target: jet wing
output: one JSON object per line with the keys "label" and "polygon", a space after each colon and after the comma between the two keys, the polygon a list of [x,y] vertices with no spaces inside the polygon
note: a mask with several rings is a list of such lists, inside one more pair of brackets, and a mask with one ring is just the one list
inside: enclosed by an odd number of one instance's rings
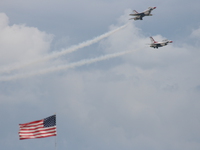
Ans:
{"label": "jet wing", "polygon": [[142,16],[137,16],[133,18],[128,19],[130,20],[132,19],[137,20],[142,20]]}
{"label": "jet wing", "polygon": [[154,43],[152,44],[156,47],[161,47],[163,45],[159,43]]}
{"label": "jet wing", "polygon": [[134,13],[129,15],[133,16],[137,16],[144,15],[144,12],[140,13],[139,13],[135,10],[133,10]]}
{"label": "jet wing", "polygon": [[155,45],[161,45],[161,43],[152,43]]}
{"label": "jet wing", "polygon": [[144,13],[138,13],[136,14],[135,12],[134,14],[130,14],[130,16],[144,16]]}

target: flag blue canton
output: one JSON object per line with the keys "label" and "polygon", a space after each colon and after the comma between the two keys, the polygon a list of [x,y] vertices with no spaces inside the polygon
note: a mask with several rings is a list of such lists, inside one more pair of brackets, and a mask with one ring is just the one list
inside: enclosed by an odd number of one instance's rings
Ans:
{"label": "flag blue canton", "polygon": [[49,127],[56,126],[56,115],[54,115],[49,117],[48,117],[44,119],[44,127]]}

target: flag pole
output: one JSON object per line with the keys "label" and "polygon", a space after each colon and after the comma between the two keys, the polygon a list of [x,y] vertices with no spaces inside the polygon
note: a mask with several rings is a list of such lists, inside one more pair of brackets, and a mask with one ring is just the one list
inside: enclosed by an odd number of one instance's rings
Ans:
{"label": "flag pole", "polygon": [[[57,132],[56,130],[55,141],[55,150],[57,150]],[[55,114],[56,116],[56,113]]]}
{"label": "flag pole", "polygon": [[55,135],[55,150],[57,150],[57,137]]}

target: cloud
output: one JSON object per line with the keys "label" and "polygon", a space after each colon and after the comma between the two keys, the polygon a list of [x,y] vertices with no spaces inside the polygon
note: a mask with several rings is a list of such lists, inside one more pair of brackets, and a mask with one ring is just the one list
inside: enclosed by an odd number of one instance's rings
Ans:
{"label": "cloud", "polygon": [[190,36],[193,38],[200,38],[200,27],[197,29],[192,31],[192,32]]}
{"label": "cloud", "polygon": [[2,30],[8,25],[9,21],[9,18],[5,15],[7,14],[1,13],[0,14],[1,21],[0,24],[0,29]]}
{"label": "cloud", "polygon": [[0,16],[0,54],[1,52],[0,58],[0,62],[1,66],[4,65],[12,64],[18,62],[23,62],[23,63],[27,62],[31,59],[34,59],[43,55],[47,53],[49,50],[53,36],[44,32],[38,30],[37,28],[33,27],[29,27],[25,25],[24,24],[20,25],[15,24],[11,26],[7,23],[9,23],[8,18],[5,13],[1,13]]}

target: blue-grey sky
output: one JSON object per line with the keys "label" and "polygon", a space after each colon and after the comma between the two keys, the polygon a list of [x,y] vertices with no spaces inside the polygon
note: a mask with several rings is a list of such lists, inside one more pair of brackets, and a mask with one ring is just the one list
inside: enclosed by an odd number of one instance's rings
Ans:
{"label": "blue-grey sky", "polygon": [[[0,143],[2,150],[16,150],[55,149],[54,137],[39,139],[24,140],[20,141],[18,136],[19,124],[45,118],[55,113],[57,114],[57,149],[90,150],[161,150],[200,150],[200,121],[199,117],[200,111],[200,80],[199,75],[200,57],[200,22],[199,15],[200,1],[172,0],[165,1],[151,0],[78,0],[33,0],[0,0],[0,7],[0,114],[1,126]],[[151,6],[156,6],[152,17],[146,17],[141,21],[129,20],[129,15],[134,9],[140,12]],[[157,49],[153,49],[148,46],[150,42],[149,36],[153,36],[158,41],[165,39],[173,40],[173,44]],[[101,35],[119,28],[119,30],[99,40]],[[71,53],[59,53],[70,49]],[[89,46],[81,48],[85,44]],[[124,54],[128,51],[132,53]],[[124,28],[120,27],[126,24]]]}

